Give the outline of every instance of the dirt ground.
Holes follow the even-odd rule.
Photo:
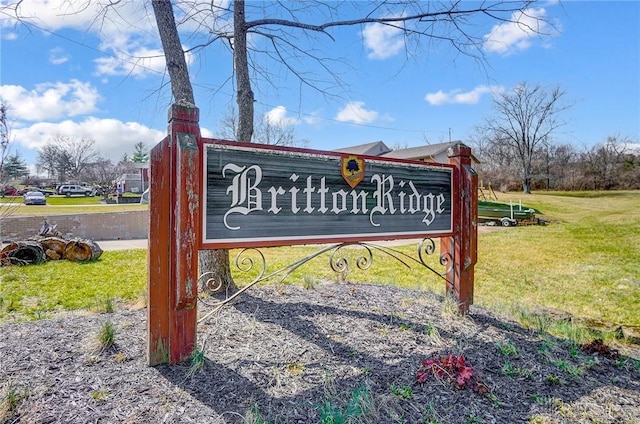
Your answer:
[[[532,332],[474,305],[466,318],[452,314],[450,304],[434,294],[383,286],[341,283],[320,283],[313,288],[285,285],[268,285],[252,289],[197,327],[202,354],[196,361],[184,365],[148,367],[146,363],[146,309],[120,309],[108,314],[72,315],[56,319],[0,325],[0,423],[462,423],[640,423],[640,361],[624,356],[618,359],[586,351],[567,342]],[[115,329],[115,347],[100,350],[97,335],[108,321]],[[464,373],[447,367],[449,354],[463,362],[467,384],[458,388],[455,380]],[[423,367],[426,382],[416,383],[416,373]]]

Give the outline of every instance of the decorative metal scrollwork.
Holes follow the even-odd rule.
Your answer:
[[[358,256],[355,261],[356,267],[361,270],[365,270],[369,268],[373,261],[373,255],[372,248],[365,243],[344,243],[339,245],[335,245],[329,259],[331,269],[337,273],[346,273],[349,269],[349,261],[345,256],[341,256],[344,248],[356,246],[365,248],[366,256],[362,255]]]
[[[362,248],[364,252],[355,253],[354,266],[362,271],[370,268],[373,262],[373,252],[378,251],[391,257],[398,261],[408,268],[413,264],[421,265],[452,285],[446,276],[451,270],[454,262],[453,252],[442,252],[439,258],[440,265],[445,266],[446,270],[442,273],[437,271],[427,263],[426,257],[436,253],[436,245],[434,240],[430,238],[424,238],[418,245],[417,259],[399,250],[386,246],[362,242],[353,242],[328,245],[305,257],[288,265],[268,274],[266,259],[262,251],[256,248],[246,248],[239,251],[234,261],[237,270],[247,274],[253,272],[257,274],[252,281],[230,296],[220,300],[212,296],[200,295],[199,300],[213,309],[197,321],[202,322],[226,304],[234,300],[244,292],[258,283],[271,280],[281,282],[301,266],[325,253],[330,252],[329,261],[330,268],[337,273],[344,275],[350,268],[350,262],[348,256],[349,248]],[[222,287],[222,282],[216,279],[212,272],[206,272],[198,277],[198,289],[204,293],[217,293]]]

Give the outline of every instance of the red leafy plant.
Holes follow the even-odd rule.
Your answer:
[[[604,343],[602,339],[594,339],[594,340],[581,346],[581,350],[588,353],[595,353],[605,357],[609,359],[616,360],[620,359],[620,355],[618,350],[610,347]]]
[[[450,354],[441,356],[436,359],[422,359],[420,368],[416,374],[416,379],[417,383],[422,384],[431,378],[434,378],[441,381],[447,381],[453,384],[458,389],[468,388],[481,394],[489,393],[489,389],[484,383],[479,380],[477,373],[461,354],[457,356]]]

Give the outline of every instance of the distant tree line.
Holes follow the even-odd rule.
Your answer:
[[[579,150],[574,144],[562,144],[554,142],[556,130],[564,124],[561,114],[572,106],[564,102],[565,92],[558,87],[548,88],[523,82],[512,89],[494,93],[493,102],[493,111],[483,124],[479,125],[474,135],[469,141],[475,155],[481,162],[477,167],[480,179],[487,187],[490,183],[494,190],[505,191],[520,190],[527,194],[532,190],[591,190],[640,189],[640,146],[637,141],[627,137],[611,136],[592,148]]]
[[[566,190],[595,190],[640,189],[640,146],[637,140],[615,135],[590,148],[580,148],[574,145],[554,142],[553,132],[562,124],[560,113],[569,107],[561,102],[565,93],[556,87],[548,90],[540,86],[521,83],[512,90],[494,94],[494,111],[484,124],[478,126],[474,135],[464,142],[471,146],[480,163],[476,166],[481,182],[497,191]],[[34,177],[19,153],[10,153],[10,139],[6,113],[9,108],[1,103],[0,114],[0,136],[2,143],[0,153],[0,185],[16,180],[25,185],[40,185],[73,181],[108,187],[122,174],[135,172],[134,162],[143,163],[149,160],[148,150],[143,142],[135,143],[132,154],[125,153],[117,163],[103,157],[96,149],[94,139],[79,139],[58,135],[38,150],[36,168],[40,177]],[[255,125],[255,142],[288,146],[304,146],[309,142],[298,137],[290,126],[275,124],[267,119]],[[220,137],[235,139],[237,134],[237,115],[232,111],[220,121]]]
[[[599,190],[640,189],[640,147],[627,137],[611,136],[604,141],[590,148],[579,148],[570,144],[555,144],[548,142],[541,145],[534,151],[531,160],[530,178],[532,190]],[[517,160],[517,153],[506,144],[486,142],[479,144],[476,139],[472,146],[473,153],[481,162],[477,167],[479,178],[486,187],[489,183],[494,190],[505,191],[523,190],[522,171]]]
[[[134,145],[134,152],[130,158],[126,152],[120,161],[114,164],[111,160],[101,156],[94,146],[96,142],[92,139],[79,139],[61,136],[56,136],[53,141],[41,147],[38,151],[36,166],[38,172],[47,176],[47,180],[54,181],[61,183],[66,181],[85,182],[100,186],[111,186],[117,178],[123,174],[133,172],[136,168],[132,165],[137,162],[142,163],[148,161],[148,152],[144,143],[140,142]]]
[[[94,147],[95,141],[91,139],[78,139],[61,136],[56,136],[53,141],[48,143],[39,149],[36,164],[38,175],[31,175],[27,165],[18,152],[6,155],[2,167],[2,183],[6,184],[10,181],[16,181],[21,184],[32,186],[47,186],[67,182],[85,182],[93,186],[111,187],[116,179],[123,174],[137,172],[133,164],[137,162],[143,163],[148,161],[149,154],[144,143],[140,142],[135,145],[133,153],[130,158],[127,153],[115,164],[109,159],[103,158]]]

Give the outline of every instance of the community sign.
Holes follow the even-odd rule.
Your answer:
[[[255,247],[333,242],[364,241],[451,235],[453,231],[453,166],[411,161],[386,160],[374,157],[301,149],[292,149],[244,143],[221,142],[205,143],[203,159],[202,248]]]

